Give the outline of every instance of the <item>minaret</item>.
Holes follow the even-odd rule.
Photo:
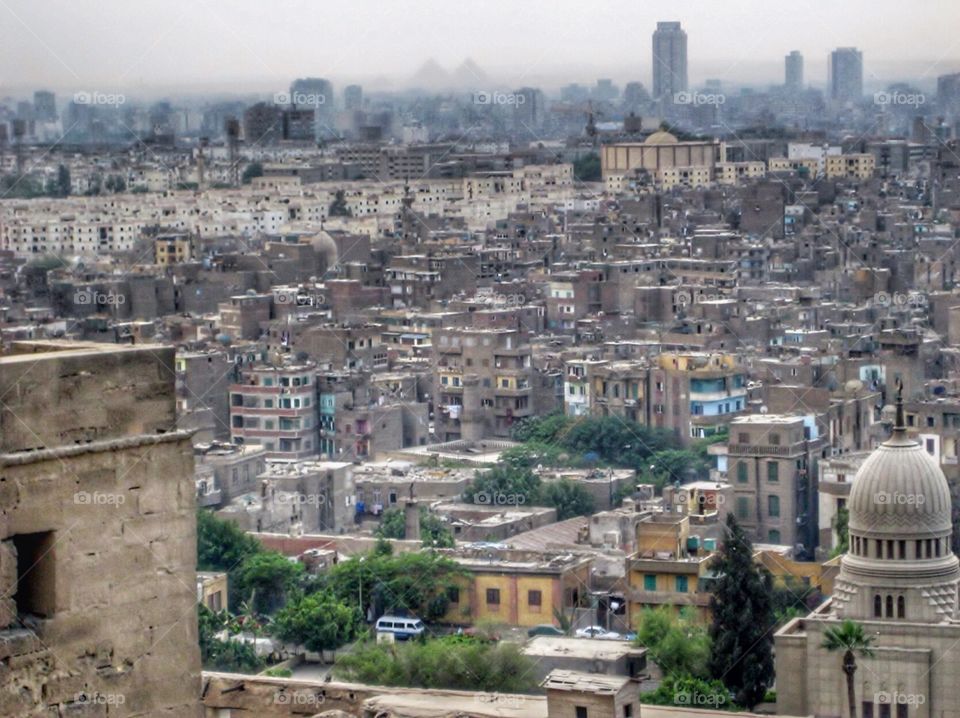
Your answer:
[[[477,442],[484,438],[484,424],[480,404],[479,377],[474,374],[463,375],[463,403],[460,418],[460,433],[462,441]]]

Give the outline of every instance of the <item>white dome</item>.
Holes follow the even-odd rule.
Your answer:
[[[851,490],[849,502],[849,527],[851,531],[870,537],[883,536],[905,538],[950,532],[952,527],[950,490],[946,478],[933,457],[917,442],[908,438],[902,428],[894,430],[894,435],[871,454],[859,468]]]

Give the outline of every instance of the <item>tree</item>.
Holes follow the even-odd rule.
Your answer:
[[[333,651],[355,639],[362,625],[362,620],[357,606],[344,604],[331,593],[323,592],[305,596],[300,596],[289,603],[277,613],[273,625],[274,634],[282,640],[303,645],[310,651]]]
[[[574,179],[581,182],[599,182],[602,178],[600,158],[598,154],[592,152],[575,160],[573,166]]]
[[[658,490],[662,490],[666,484],[685,483],[692,479],[703,478],[708,472],[708,465],[697,451],[684,449],[663,449],[650,455],[647,469],[652,477]]]
[[[542,416],[534,416],[523,419],[515,424],[511,434],[515,441],[526,442],[556,443],[559,437],[570,424],[572,420],[562,413],[555,413]]]
[[[70,195],[72,187],[71,177],[69,168],[62,164],[58,165],[57,184],[57,192],[59,197],[66,197]]]
[[[348,217],[353,216],[345,199],[345,193],[342,189],[336,191],[334,200],[331,203],[328,212],[328,216],[333,217]]]
[[[857,669],[856,656],[869,657],[873,655],[872,645],[874,637],[866,635],[862,625],[848,619],[843,621],[840,626],[828,628],[824,633],[822,647],[831,652],[843,651],[842,669],[846,677],[849,718],[857,718],[854,675]]]
[[[202,604],[198,604],[198,628],[201,658],[204,669],[244,673],[257,672],[263,668],[264,662],[257,654],[253,644],[231,639],[223,640],[215,635],[229,628],[230,616],[224,611],[215,613]]]
[[[245,168],[242,175],[242,184],[250,184],[253,178],[262,177],[264,173],[263,165],[259,162],[250,162]]]
[[[665,677],[655,691],[641,694],[640,702],[646,704],[667,706],[708,708],[712,710],[736,710],[731,700],[729,692],[721,681],[715,680],[709,680],[683,675],[670,675]]]
[[[763,700],[767,688],[773,681],[774,673],[771,630],[775,624],[771,603],[772,579],[768,571],[754,563],[752,545],[732,513],[727,518],[726,535],[721,549],[712,566],[718,577],[714,584],[710,603],[713,619],[709,634],[712,642],[709,666],[711,676],[723,682],[733,694],[736,702],[751,709]]]
[[[453,534],[444,522],[438,517],[429,512],[425,506],[420,506],[419,510],[422,545],[426,547],[451,548],[455,545]],[[406,522],[404,512],[397,508],[391,508],[384,512],[383,517],[375,535],[379,537],[390,539],[406,539]]]
[[[567,479],[560,479],[543,485],[538,502],[553,507],[557,510],[557,519],[562,521],[577,516],[584,516],[592,514],[594,510],[594,500],[591,494],[581,485]]]
[[[255,554],[243,560],[236,574],[236,594],[251,601],[256,611],[265,614],[271,614],[283,606],[290,591],[296,587],[304,572],[303,565],[288,559],[279,553],[270,551]]]
[[[846,553],[849,547],[849,534],[848,530],[849,514],[849,510],[845,507],[839,507],[833,521],[833,529],[837,534],[839,539],[837,545],[830,551],[830,558]]]
[[[216,517],[212,512],[200,509],[197,514],[197,534],[198,568],[204,571],[234,571],[245,558],[264,551],[262,544],[254,537],[246,533],[234,523]]]
[[[786,576],[781,585],[774,585],[771,597],[774,615],[779,626],[793,618],[807,613],[822,602],[823,596],[817,588],[806,584],[792,576]]]
[[[681,610],[679,616],[666,606],[655,609],[644,609],[640,615],[640,625],[637,637],[637,644],[647,648],[649,655],[667,676],[688,676],[705,679],[709,674],[707,666],[710,655],[710,640],[705,628],[701,625],[685,610]]]
[[[349,681],[380,685],[509,693],[530,691],[535,688],[533,660],[522,654],[519,644],[506,641],[499,643],[464,635],[450,635],[435,639],[408,642],[394,646],[367,644],[341,656],[333,670],[337,676]]]
[[[435,619],[445,614],[449,605],[448,590],[459,586],[465,573],[459,564],[433,551],[411,552],[393,555],[376,551],[339,562],[323,577],[323,588],[330,590],[341,602],[360,606],[361,613],[365,615],[368,606],[372,606],[375,614],[399,612],[410,612],[428,620]]]
[[[468,503],[485,504],[531,504],[539,496],[540,480],[529,468],[499,464],[489,470],[477,474],[464,498]]]
[[[123,192],[126,188],[126,182],[122,176],[114,174],[107,176],[104,186],[108,191],[118,193]]]

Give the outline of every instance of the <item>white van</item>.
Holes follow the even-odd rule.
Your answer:
[[[396,639],[400,640],[419,637],[424,631],[425,627],[422,621],[415,617],[407,617],[384,615],[376,621],[375,628],[378,633],[392,633]]]

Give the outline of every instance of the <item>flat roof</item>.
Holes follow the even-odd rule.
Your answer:
[[[631,641],[621,640],[611,640],[562,636],[535,636],[522,648],[522,652],[527,655],[539,657],[560,657],[594,659],[614,661],[630,653],[642,653],[647,652],[645,648],[634,646]]]
[[[547,690],[557,690],[612,695],[617,693],[633,679],[626,676],[618,676],[570,671],[555,668],[540,685]]]

